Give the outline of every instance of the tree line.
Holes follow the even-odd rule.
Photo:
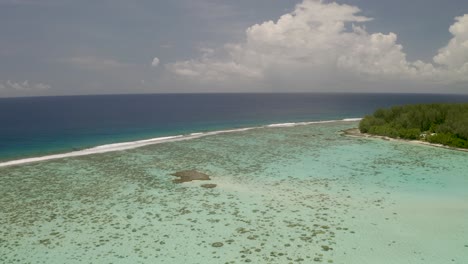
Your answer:
[[[416,140],[422,140],[454,147],[464,148],[468,148],[468,104],[417,104],[413,105],[396,106],[386,109],[377,109],[373,115],[369,115],[364,117],[359,124],[359,128],[362,133],[366,133],[397,138]]]

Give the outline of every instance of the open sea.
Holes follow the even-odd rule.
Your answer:
[[[341,131],[358,126],[358,119],[380,107],[416,103],[447,102],[468,102],[468,95],[374,94],[169,94],[165,95],[125,95],[13,98],[0,98],[0,263],[350,263],[452,263],[465,264],[468,258],[468,152],[457,151],[402,142],[344,136]],[[212,180],[174,183],[171,174],[183,170],[197,170],[210,176]],[[205,183],[216,184],[216,188],[202,188]],[[40,162],[25,162],[40,156]]]

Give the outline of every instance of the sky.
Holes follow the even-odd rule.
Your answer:
[[[0,0],[0,97],[102,94],[238,92],[343,92],[468,93],[468,0],[336,0],[240,0],[236,1],[220,0],[80,0]]]

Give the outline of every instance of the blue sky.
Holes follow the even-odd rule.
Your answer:
[[[138,93],[218,92],[411,92],[468,93],[468,42],[468,9],[468,3],[464,0],[367,1],[362,0],[320,1],[311,0],[299,1],[244,0],[238,1],[205,0],[141,1],[120,0],[104,1],[38,0],[0,0],[0,97],[51,95]],[[158,63],[151,64],[156,57]]]

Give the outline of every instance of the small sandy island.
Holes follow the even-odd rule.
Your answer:
[[[353,128],[342,131],[344,135],[353,137],[370,138],[374,138],[386,140],[391,141],[397,141],[410,143],[424,145],[442,148],[460,151],[467,152],[468,152],[468,149],[458,148],[443,145],[439,144],[430,143],[425,141],[417,140],[396,139],[384,136],[374,135],[365,133],[361,133],[358,128]]]

